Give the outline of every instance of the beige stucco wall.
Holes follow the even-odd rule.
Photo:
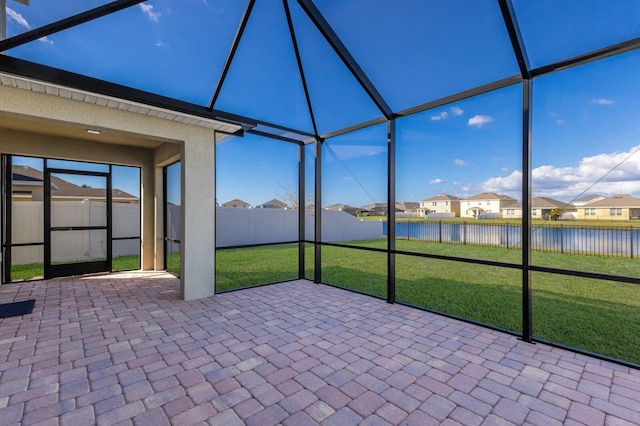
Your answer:
[[[0,119],[4,118],[4,128],[0,128],[0,153],[102,162],[142,167],[142,248],[144,269],[162,269],[162,225],[162,201],[157,195],[162,193],[162,166],[181,158],[183,162],[182,215],[183,221],[182,246],[184,263],[181,279],[181,294],[187,299],[214,295],[215,272],[213,254],[215,243],[215,229],[213,219],[215,213],[214,174],[215,163],[213,130],[116,109],[0,85]],[[94,128],[103,131],[99,138],[108,140],[110,134],[121,143],[131,136],[133,140],[147,140],[153,142],[154,148],[91,142],[84,137],[80,139],[47,134],[47,125],[58,129],[68,125],[70,135],[86,128]],[[12,119],[34,123],[34,132],[10,130]]]
[[[153,218],[153,213],[155,209],[153,205],[153,193],[149,194],[148,188],[153,188],[155,184],[154,176],[149,176],[149,171],[154,171],[153,156],[153,151],[143,148],[92,142],[55,136],[0,129],[0,153],[7,154],[87,161],[100,162],[141,167],[142,197],[142,227],[141,231],[142,245],[142,269],[154,269],[153,261],[154,257],[154,228],[148,226],[149,218]]]
[[[610,208],[595,208],[595,216],[591,215],[587,216],[585,214],[585,208],[578,208],[577,210],[578,214],[577,218],[580,220],[605,220],[609,221],[622,220],[629,220],[630,214],[630,208],[622,208],[622,216],[612,216],[610,213]]]
[[[213,134],[198,139],[193,139],[183,145],[182,164],[181,170],[183,186],[182,196],[182,206],[188,206],[182,210],[182,259],[181,276],[188,282],[194,282],[202,284],[197,286],[182,286],[182,297],[186,300],[204,297],[214,294],[215,258],[215,165]],[[188,240],[188,244],[183,243]],[[193,190],[184,190],[188,188]]]
[[[435,206],[433,205],[433,201],[420,201],[420,207],[418,210],[419,214],[423,216],[425,215],[427,211],[431,212],[440,213],[454,213],[455,217],[460,217],[460,201],[451,200],[447,201],[443,200],[437,200]]]

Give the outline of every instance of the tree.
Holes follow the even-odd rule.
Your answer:
[[[285,203],[290,208],[294,209],[298,209],[299,204],[299,200],[298,191],[288,184],[278,184],[280,189],[276,195],[276,199],[277,198]],[[309,195],[305,195],[305,205],[312,203],[313,197]]]
[[[556,221],[560,219],[564,213],[564,209],[560,207],[557,207],[550,210],[549,216],[552,221]]]

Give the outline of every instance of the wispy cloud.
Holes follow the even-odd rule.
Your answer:
[[[455,165],[458,166],[467,166],[468,163],[465,161],[461,159],[455,159],[454,162]]]
[[[442,179],[438,178],[436,179],[434,179],[429,182],[430,184],[434,184],[434,185],[443,183],[444,181]]]
[[[566,120],[562,119],[559,114],[553,111],[549,111],[546,115],[556,122],[555,123],[555,124],[560,125],[564,125],[566,122]]]
[[[159,12],[154,12],[154,6],[146,3],[140,3],[139,6],[142,11],[151,21],[158,22],[161,15],[161,13]]]
[[[464,110],[459,107],[455,106],[454,106],[450,108],[450,109],[453,116],[460,116],[464,114]]]
[[[31,27],[31,26],[25,18],[19,13],[8,7],[6,9],[7,16],[14,21],[20,26],[30,31]]]
[[[446,111],[443,111],[436,115],[432,115],[431,118],[432,121],[439,121],[448,119],[451,115],[451,117],[455,117],[460,116],[464,114],[464,110],[456,106],[454,106],[450,108],[450,113]]]
[[[532,170],[532,187],[535,195],[553,197],[564,199],[571,199],[578,196],[585,191],[611,195],[619,193],[640,195],[640,152],[636,152],[640,146],[635,146],[623,152],[604,153],[589,157],[582,158],[575,166],[563,167],[558,167],[551,165],[545,165],[537,167]],[[522,180],[522,174],[520,170],[516,170],[507,176],[491,178],[482,183],[482,190],[505,193],[518,197]]]
[[[446,111],[444,111],[439,114],[434,116],[431,116],[431,120],[434,121],[438,121],[447,119],[449,115]]]
[[[599,98],[597,99],[593,99],[592,98],[591,103],[601,105],[611,105],[615,102],[613,100],[604,98]]]
[[[155,45],[158,47],[163,47],[165,46],[163,42],[161,41],[157,41]]]
[[[33,28],[26,19],[19,13],[8,7],[6,9],[7,17],[17,23],[21,27],[27,30],[31,30]],[[41,37],[39,41],[51,44],[54,42],[45,37]]]
[[[475,115],[469,119],[467,123],[469,126],[473,126],[479,128],[480,128],[486,124],[491,122],[495,120],[492,117],[484,115]]]

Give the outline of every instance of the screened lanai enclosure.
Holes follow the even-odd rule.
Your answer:
[[[640,366],[640,126],[640,6],[637,1],[501,0],[327,0],[83,1],[7,0],[0,44],[0,86],[25,103],[14,111],[6,96],[0,112],[0,150],[6,158],[45,157],[141,168],[138,190],[143,225],[125,237],[140,242],[142,250],[134,250],[142,269],[168,269],[181,277],[184,298],[303,278],[431,311],[518,335],[524,342],[544,342],[636,367]],[[17,261],[9,256],[23,249],[11,231],[11,211],[21,202],[6,183],[16,178],[3,170],[3,278]],[[113,110],[108,119],[92,108],[65,115],[54,108],[41,109],[37,95]],[[63,130],[76,120],[80,123],[72,134]]]

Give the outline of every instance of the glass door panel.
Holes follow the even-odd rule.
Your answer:
[[[51,264],[77,263],[90,262],[97,260],[106,260],[107,255],[106,244],[106,230],[75,230],[67,231],[64,230],[60,231],[51,231]]]
[[[91,176],[57,173],[51,173],[51,227],[103,226],[107,225],[106,209],[107,193],[107,179],[103,176]]]
[[[45,216],[48,218],[45,260],[45,278],[110,271],[112,250],[111,245],[111,181],[109,173],[75,170],[48,169],[45,178],[45,201],[47,205]]]

